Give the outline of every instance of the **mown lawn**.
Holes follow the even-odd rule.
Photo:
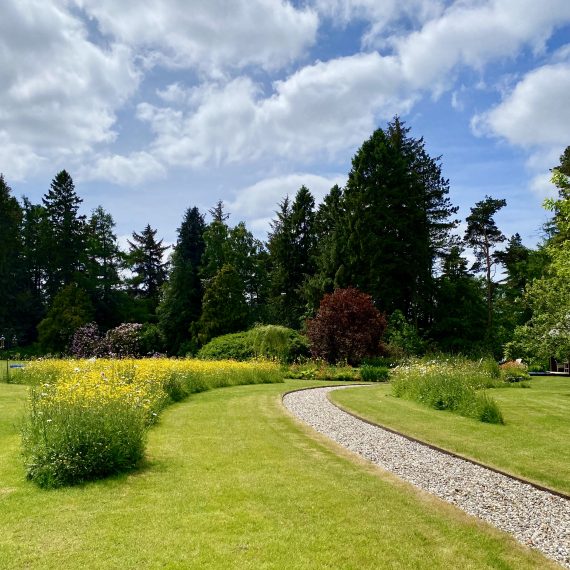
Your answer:
[[[529,389],[514,387],[490,390],[489,394],[498,403],[505,420],[505,425],[487,424],[444,411],[433,410],[414,402],[393,397],[388,383],[368,388],[338,391],[331,395],[333,401],[367,419],[451,451],[570,495],[570,378],[537,377],[531,380]]]
[[[0,384],[0,568],[53,569],[99,568],[302,569],[435,569],[439,568],[498,569],[556,568],[540,554],[526,549],[506,535],[340,451],[338,447],[300,426],[281,406],[281,393],[293,387],[309,386],[308,382],[290,381],[285,384],[245,386],[220,389],[196,395],[167,409],[150,433],[147,465],[136,473],[73,488],[45,491],[25,481],[19,454],[17,424],[22,413],[26,387]]]

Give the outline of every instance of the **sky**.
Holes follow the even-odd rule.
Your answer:
[[[509,236],[518,231],[530,247],[541,239],[541,226],[548,216],[540,204],[553,192],[548,173],[570,141],[570,0],[120,0],[2,0],[0,11],[0,171],[15,194],[39,203],[56,173],[65,168],[73,178],[86,215],[100,204],[114,216],[121,242],[149,223],[167,243],[173,243],[185,210],[196,205],[203,213],[223,199],[232,225],[242,221],[263,240],[279,202],[305,184],[319,201],[334,184],[344,185],[355,151],[378,127],[383,128],[397,113],[406,123],[415,139],[423,136],[430,156],[441,157],[442,172],[450,181],[450,198],[464,220],[472,206],[487,195],[507,199],[507,207],[496,216],[500,228]]]

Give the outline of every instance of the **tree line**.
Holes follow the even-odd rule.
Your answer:
[[[104,332],[124,322],[142,323],[158,351],[179,354],[192,353],[215,336],[247,329],[256,323],[272,323],[302,330],[307,318],[313,317],[324,295],[339,288],[354,287],[372,296],[375,306],[388,317],[387,344],[406,352],[438,349],[451,352],[499,354],[505,344],[521,349],[522,329],[533,326],[537,305],[526,292],[564,265],[556,256],[555,248],[565,246],[568,232],[566,215],[570,153],[567,148],[555,173],[561,196],[549,204],[555,215],[546,229],[544,242],[534,250],[524,246],[518,233],[508,238],[496,227],[495,215],[507,202],[488,196],[470,209],[464,237],[457,234],[457,209],[449,200],[449,181],[442,176],[441,158],[428,155],[423,138],[413,138],[408,127],[396,116],[386,127],[377,129],[355,154],[345,187],[333,186],[319,205],[305,185],[278,204],[266,242],[256,239],[243,221],[233,226],[221,200],[205,214],[194,206],[185,211],[171,252],[149,224],[133,233],[126,252],[119,247],[112,215],[99,206],[88,217],[80,212],[81,201],[69,172],[59,171],[39,204],[16,199],[0,174],[0,333],[13,344],[27,345],[39,340],[40,351],[65,352],[75,329],[95,321]],[[470,266],[465,254],[471,249],[476,262]]]

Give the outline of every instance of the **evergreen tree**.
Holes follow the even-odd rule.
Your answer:
[[[335,288],[345,286],[341,269],[339,273],[339,268],[343,267],[343,258],[344,242],[342,238],[343,226],[345,215],[343,190],[336,184],[331,189],[319,206],[315,218],[315,236],[314,263],[315,271],[305,282],[303,289],[303,296],[311,313],[315,312],[318,308],[325,293],[332,293]]]
[[[38,325],[39,340],[44,350],[52,352],[65,352],[68,348],[74,333],[79,328],[92,321],[93,317],[93,308],[87,293],[73,283],[64,287],[57,293],[45,318]]]
[[[303,185],[297,193],[291,206],[288,197],[284,199],[277,214],[277,219],[273,221],[268,244],[271,268],[270,279],[270,303],[272,319],[278,324],[298,329],[308,309],[304,294],[304,284],[314,272],[314,253],[316,240],[315,213],[315,202],[309,190]]]
[[[6,338],[12,338],[13,334],[22,337],[22,325],[19,313],[21,297],[26,285],[23,254],[23,246],[21,238],[21,225],[23,216],[22,209],[17,201],[11,194],[11,189],[6,183],[4,177],[0,173],[0,300],[0,333]]]
[[[115,224],[112,216],[100,206],[93,211],[86,228],[86,274],[83,281],[87,290],[90,294],[95,308],[95,320],[106,330],[118,324],[118,290],[121,280],[119,273],[124,257],[119,248],[114,230]]]
[[[229,216],[223,212],[223,202],[219,201],[209,212],[212,217],[212,221],[208,225],[204,232],[204,239],[205,247],[201,262],[200,276],[207,282],[213,278],[220,270],[222,266],[229,262],[228,257],[228,239],[229,229],[226,221]]]
[[[437,301],[434,316],[434,322],[430,330],[431,338],[436,341],[441,350],[447,352],[469,354],[482,352],[486,329],[486,307],[484,290],[481,281],[473,276],[468,269],[468,262],[463,256],[462,246],[454,246],[444,259],[442,275],[436,281],[437,292],[436,297]]]
[[[128,260],[130,268],[134,275],[131,280],[131,286],[135,297],[146,301],[150,315],[154,313],[159,301],[160,290],[167,277],[167,264],[162,258],[168,246],[162,246],[163,240],[156,241],[157,230],[153,230],[148,223],[141,233],[133,232],[133,241],[128,240],[129,248]]]
[[[442,176],[439,158],[433,159],[427,154],[423,139],[414,139],[409,136],[409,129],[396,117],[385,130],[379,129],[363,144],[354,157],[344,195],[345,220],[338,238],[343,244],[343,263],[337,270],[338,278],[345,285],[351,284],[372,295],[379,309],[389,314],[398,309],[413,323],[427,326],[430,322],[433,296],[435,262],[454,244],[449,231],[456,225],[449,217],[458,210],[451,206],[448,196],[449,184]]]
[[[484,273],[485,279],[487,303],[487,335],[491,340],[493,324],[493,300],[495,288],[494,275],[495,267],[499,260],[494,249],[500,243],[504,242],[506,238],[497,226],[494,217],[499,210],[506,206],[506,201],[502,199],[495,199],[487,195],[483,201],[477,202],[466,219],[467,227],[465,234],[465,242],[473,249],[476,260],[473,270]]]
[[[199,272],[200,263],[205,249],[204,238],[205,224],[204,219],[197,207],[187,209],[181,225],[178,230],[178,239],[171,257],[171,268],[168,281],[164,288],[163,296],[157,311],[159,318],[159,325],[166,339],[169,353],[176,354],[182,349],[185,354],[191,347],[187,344],[190,340],[190,329],[193,323],[197,322],[201,314],[203,292]]]
[[[202,313],[199,324],[199,339],[201,344],[205,344],[213,337],[242,330],[247,326],[249,312],[244,293],[244,284],[234,266],[225,264],[208,284],[204,292]]]
[[[82,202],[76,193],[72,177],[63,169],[56,175],[51,184],[50,189],[43,199],[46,218],[45,252],[46,270],[46,291],[50,300],[61,287],[76,281],[79,273],[84,266],[85,217],[78,214],[79,206]]]

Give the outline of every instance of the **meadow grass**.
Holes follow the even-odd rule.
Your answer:
[[[297,423],[283,408],[280,397],[284,390],[309,386],[309,382],[289,381],[283,384],[232,387],[195,394],[165,410],[159,423],[149,432],[147,464],[136,472],[78,486],[45,491],[26,481],[20,459],[18,425],[24,410],[26,387],[0,384],[0,568],[24,568],[35,570],[134,568],[267,569],[440,569],[459,566],[464,569],[505,569],[558,568],[555,564],[515,542],[511,537],[341,451],[339,447]]]
[[[413,401],[393,397],[390,385],[380,385],[359,389],[338,391],[331,395],[333,401],[367,419],[419,439],[558,491],[570,494],[570,382],[569,378],[538,377],[531,379],[529,390],[515,387],[493,391],[493,396],[503,413],[505,425],[486,424],[450,413],[433,410]]]
[[[395,368],[390,377],[393,394],[397,397],[412,400],[438,410],[446,410],[487,423],[503,424],[502,414],[496,403],[484,390],[506,384],[500,379],[500,370],[497,364],[491,360],[472,361],[458,357],[453,358],[413,359]]]

